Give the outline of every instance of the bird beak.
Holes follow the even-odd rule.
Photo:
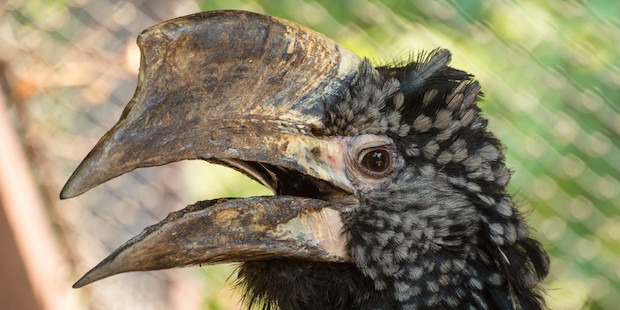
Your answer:
[[[316,199],[287,196],[268,196],[242,199],[223,199],[199,202],[184,209],[170,214],[161,222],[147,228],[141,233],[125,243],[82,277],[73,287],[78,288],[111,275],[131,271],[142,271],[167,269],[176,267],[281,258],[290,258],[315,261],[334,262],[346,262],[348,257],[342,232],[341,208],[336,209],[326,201]]]
[[[342,224],[341,217],[348,204],[337,202],[353,193],[353,188],[344,171],[343,154],[347,147],[342,139],[320,136],[326,106],[345,91],[357,79],[361,58],[324,36],[297,24],[276,18],[241,11],[217,11],[196,14],[172,20],[147,29],[139,35],[138,42],[142,55],[137,90],[116,125],[106,133],[73,173],[61,192],[61,198],[73,197],[113,178],[137,168],[161,165],[187,159],[201,159],[234,167],[260,182],[281,196],[199,202],[171,215],[127,242],[74,285],[79,287],[110,275],[128,271],[162,269],[182,266],[286,257],[327,261],[344,261],[348,259],[341,236]]]

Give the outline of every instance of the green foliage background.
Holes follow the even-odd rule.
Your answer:
[[[378,64],[401,61],[421,51],[443,46],[453,52],[452,65],[476,75],[486,94],[481,108],[490,120],[490,127],[507,147],[508,166],[515,171],[509,188],[528,216],[534,237],[540,240],[551,256],[551,274],[545,282],[550,309],[618,309],[620,298],[620,0],[577,1],[511,0],[473,1],[273,0],[126,1],[106,0],[10,0],[0,5],[0,86],[9,93],[9,104],[25,144],[31,148],[30,158],[43,192],[49,192],[50,215],[77,273],[85,271],[122,242],[175,209],[200,199],[268,194],[264,188],[229,169],[192,161],[169,168],[155,168],[135,171],[69,202],[57,202],[57,193],[79,161],[116,120],[135,89],[137,67],[135,38],[140,31],[165,19],[202,10],[243,9],[281,17],[311,27]],[[144,275],[125,274],[81,291],[90,309],[108,309],[113,305],[122,308],[165,309],[170,289],[152,286],[169,280],[164,272]],[[231,309],[239,306],[231,300],[231,286],[224,283],[235,267],[230,265],[194,268],[201,276],[204,309]]]

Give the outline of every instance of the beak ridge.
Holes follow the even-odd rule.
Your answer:
[[[348,257],[342,232],[342,222],[340,212],[327,202],[321,200],[288,196],[268,196],[242,199],[223,199],[199,202],[184,209],[173,213],[159,223],[145,229],[142,233],[128,241],[82,277],[73,287],[78,288],[106,277],[123,272],[154,270],[203,264],[207,265],[211,264],[286,257],[317,261],[346,262]]]
[[[175,19],[152,27],[140,34],[138,41],[142,55],[137,90],[118,122],[97,144],[72,175],[61,192],[61,199],[74,197],[104,182],[136,168],[160,165],[186,159],[228,158],[253,160],[274,156],[273,151],[285,147],[283,136],[309,136],[313,128],[320,127],[325,103],[330,97],[342,95],[344,91],[357,77],[361,59],[351,52],[323,35],[291,22],[250,12],[236,11],[214,11],[200,13]],[[266,145],[271,149],[248,151],[248,146]],[[242,136],[261,136],[257,138],[237,139]],[[295,166],[289,162],[284,166]]]

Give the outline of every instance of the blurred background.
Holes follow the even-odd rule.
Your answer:
[[[154,168],[137,170],[98,187],[77,198],[61,201],[57,198],[63,184],[98,139],[114,124],[135,90],[140,54],[134,40],[142,29],[171,18],[204,10],[241,9],[273,15],[301,23],[330,37],[360,55],[381,64],[406,58],[409,54],[442,46],[453,51],[453,66],[475,74],[486,94],[482,106],[493,130],[508,148],[508,165],[515,171],[509,190],[529,214],[529,223],[551,257],[551,273],[546,281],[548,305],[552,309],[616,309],[620,303],[620,4],[617,0],[583,1],[457,1],[287,0],[275,1],[205,0],[201,1],[35,0],[10,0],[0,3],[0,211],[0,306],[7,309],[239,309],[239,295],[227,281],[235,266],[227,265],[119,275],[74,291],[71,284],[123,242],[170,213],[198,200],[221,197],[268,194],[261,186],[228,169],[197,162],[185,162]]]

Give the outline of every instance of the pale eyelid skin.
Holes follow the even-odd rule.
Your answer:
[[[365,134],[360,136],[350,137],[342,137],[342,140],[347,144],[347,149],[344,155],[345,171],[350,181],[353,185],[356,191],[364,192],[379,189],[387,184],[392,178],[393,174],[403,166],[403,160],[396,150],[395,144],[392,139],[383,135]],[[390,155],[390,166],[383,177],[370,176],[360,170],[360,164],[361,156],[365,154],[364,150],[379,148],[387,150]]]
[[[312,145],[313,149],[308,149],[308,145],[304,144],[299,144],[297,140],[289,141],[288,148],[292,154],[306,154],[309,156],[297,156],[296,158],[306,159],[313,164],[315,170],[309,171],[312,175],[321,178],[326,178],[328,177],[341,187],[355,194],[379,189],[388,184],[394,174],[403,167],[404,161],[397,151],[394,143],[392,139],[383,135],[366,134],[354,137],[346,136],[338,136],[325,138],[320,140],[321,142]],[[360,153],[365,154],[363,151],[379,147],[388,151],[390,155],[390,172],[387,172],[383,177],[370,176],[360,170]]]

